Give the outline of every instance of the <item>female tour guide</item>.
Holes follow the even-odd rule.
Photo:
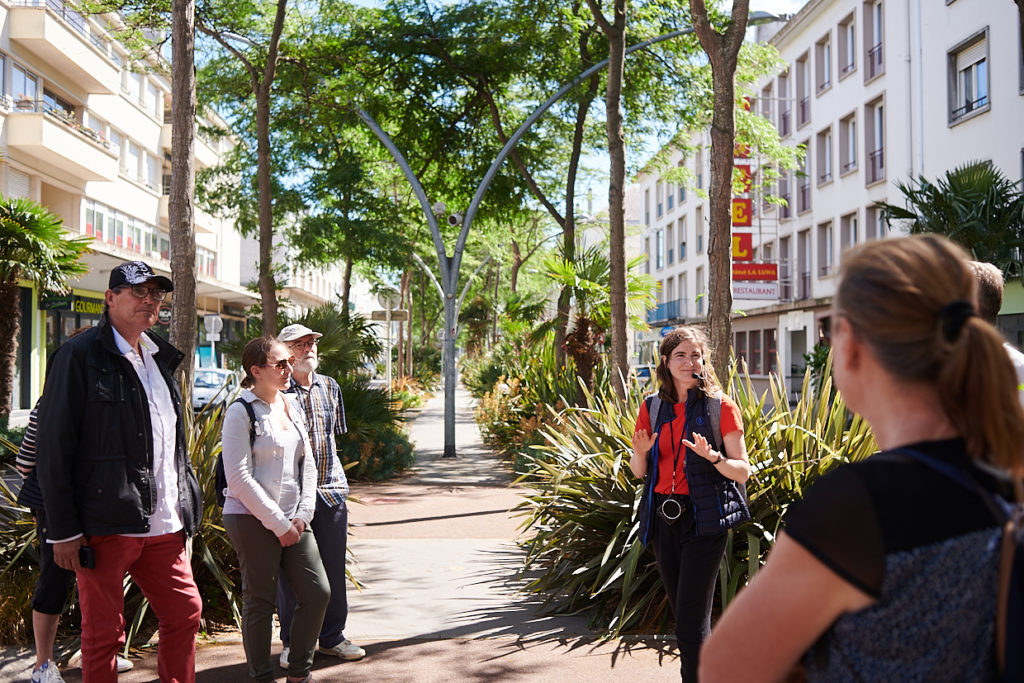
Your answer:
[[[670,332],[660,344],[660,362],[657,368],[658,394],[647,398],[641,406],[632,443],[631,471],[644,481],[639,513],[641,539],[652,548],[675,620],[683,681],[696,682],[699,649],[710,632],[710,615],[716,579],[724,553],[728,529],[749,517],[742,488],[750,472],[739,408],[720,391],[713,369],[705,365],[709,350],[705,334],[697,328],[688,326]]]

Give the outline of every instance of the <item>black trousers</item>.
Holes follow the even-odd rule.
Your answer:
[[[717,579],[727,540],[727,533],[703,536],[697,536],[692,507],[688,508],[674,524],[669,525],[656,513],[652,514],[653,533],[652,546],[659,570],[676,623],[676,633],[681,663],[681,679],[687,683],[696,682],[700,647],[710,633],[710,616]],[[660,497],[656,497],[655,504],[660,505]]]

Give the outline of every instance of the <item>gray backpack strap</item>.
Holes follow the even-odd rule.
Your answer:
[[[663,401],[658,394],[653,394],[649,407],[649,419],[651,426],[651,434],[657,434],[660,426],[659,418]]]
[[[715,443],[712,445],[720,452],[724,452],[724,442],[721,431],[721,421],[722,399],[723,395],[719,392],[713,397],[709,398],[707,402],[709,418],[713,436]]]

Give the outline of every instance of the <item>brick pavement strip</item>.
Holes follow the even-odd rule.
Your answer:
[[[504,465],[483,446],[472,418],[472,400],[464,390],[457,392],[457,459],[443,459],[443,395],[431,399],[410,426],[418,462],[409,474],[390,483],[353,485],[350,509],[352,570],[363,589],[349,588],[350,612],[346,635],[366,649],[367,657],[358,663],[317,655],[313,674],[319,681],[585,681],[592,683],[637,677],[674,678],[679,667],[673,643],[658,639],[625,639],[602,643],[582,617],[544,615],[537,598],[518,591],[522,551],[513,543],[522,520],[510,513],[521,497]],[[197,680],[215,683],[249,680],[238,634],[197,646]],[[32,653],[9,650],[0,659],[0,681],[26,680]],[[157,680],[155,652],[136,659],[136,669],[119,677],[125,683]],[[79,668],[66,670],[66,681],[81,681]]]

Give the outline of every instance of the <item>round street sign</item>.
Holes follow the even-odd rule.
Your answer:
[[[670,326],[664,326],[660,331],[661,337],[665,337],[666,336],[671,332],[672,332],[674,328]]]
[[[158,314],[158,323],[163,325],[167,325],[171,320],[172,316],[172,312],[170,307],[163,306],[159,309]]]

